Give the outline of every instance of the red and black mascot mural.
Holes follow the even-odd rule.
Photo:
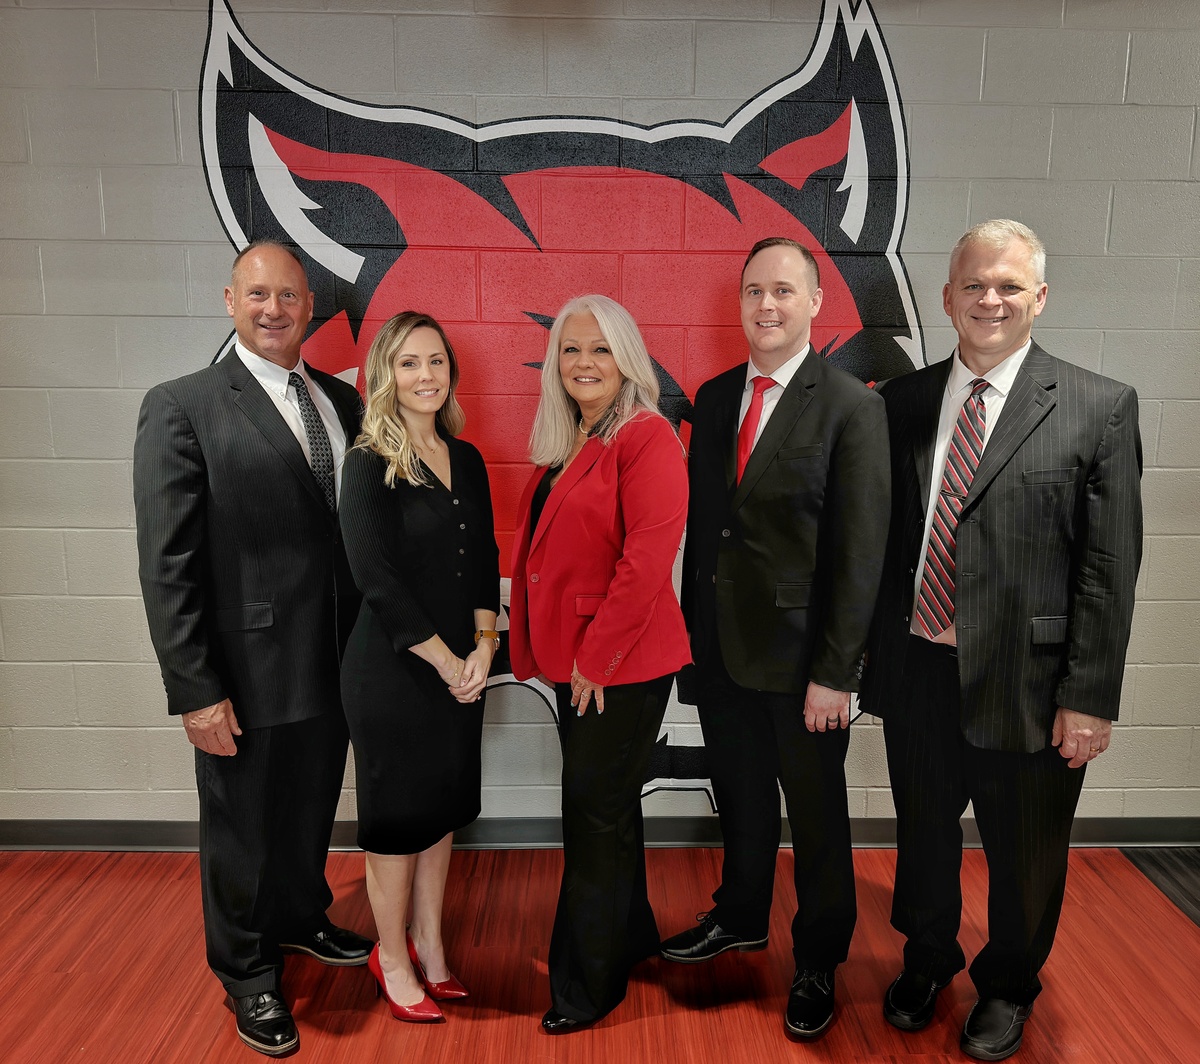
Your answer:
[[[868,0],[825,0],[816,39],[798,70],[739,107],[725,122],[675,121],[648,127],[603,118],[545,117],[475,125],[428,110],[366,104],[335,96],[277,66],[245,37],[224,0],[213,0],[201,83],[200,119],[204,164],[214,206],[234,247],[267,237],[293,245],[305,263],[316,300],[304,357],[318,367],[354,382],[378,327],[402,308],[426,309],[446,325],[460,358],[467,434],[489,461],[502,559],[508,556],[518,493],[528,474],[525,449],[537,395],[547,329],[560,305],[576,294],[600,291],[622,302],[639,322],[658,368],[664,412],[687,434],[693,394],[703,381],[746,357],[735,292],[742,260],[752,243],[766,235],[792,236],[813,250],[821,265],[824,302],[812,336],[820,354],[867,381],[893,376],[923,363],[920,326],[899,250],[907,206],[908,166],[901,102],[879,27]],[[652,773],[663,787],[703,779],[702,751],[663,739]]]

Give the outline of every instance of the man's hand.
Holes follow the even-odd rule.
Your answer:
[[[805,725],[810,732],[818,731],[823,732],[849,726],[849,708],[850,694],[825,687],[814,682],[810,682],[807,688],[804,711]]]
[[[183,714],[182,720],[189,741],[200,750],[214,755],[229,756],[236,754],[236,746],[233,736],[242,734],[229,699],[225,699],[215,705]]]
[[[1069,768],[1078,768],[1097,757],[1108,748],[1111,737],[1112,721],[1059,707],[1053,724],[1052,745],[1057,746],[1062,757],[1069,759]]]

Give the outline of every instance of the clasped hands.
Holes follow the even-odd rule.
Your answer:
[[[479,641],[474,650],[463,659],[451,654],[449,660],[438,669],[439,675],[457,701],[464,704],[478,701],[486,684],[495,649],[492,641],[488,639]]]

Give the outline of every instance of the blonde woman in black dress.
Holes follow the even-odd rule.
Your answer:
[[[397,1019],[435,1023],[445,1019],[437,1003],[468,995],[447,967],[441,929],[441,911],[454,831],[472,822],[480,813],[483,694],[492,658],[498,644],[499,572],[488,479],[479,450],[456,438],[465,420],[454,394],[459,374],[453,350],[438,322],[426,315],[408,311],[386,322],[373,342],[366,365],[367,400],[362,432],[344,462],[340,517],[346,552],[364,600],[342,664],[342,695],[355,753],[360,846],[366,851],[366,883],[379,937],[368,964]]]

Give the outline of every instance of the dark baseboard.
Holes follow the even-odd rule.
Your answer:
[[[195,822],[86,820],[0,820],[0,849],[71,850],[196,850],[198,841],[198,826]],[[1200,817],[1082,818],[1075,821],[1072,832],[1072,845],[1116,847],[1141,846],[1200,846]],[[561,845],[560,821],[556,818],[483,818],[455,834],[458,849],[555,848]],[[650,817],[645,820],[646,843],[650,846],[721,846],[720,824],[715,816],[698,817]],[[855,846],[893,846],[895,842],[895,820],[888,818],[864,818],[851,821]],[[333,828],[332,849],[356,849],[356,822],[339,820]],[[978,845],[978,834],[973,820],[963,820],[965,844]],[[783,830],[783,844],[790,844],[790,832],[785,819]]]

